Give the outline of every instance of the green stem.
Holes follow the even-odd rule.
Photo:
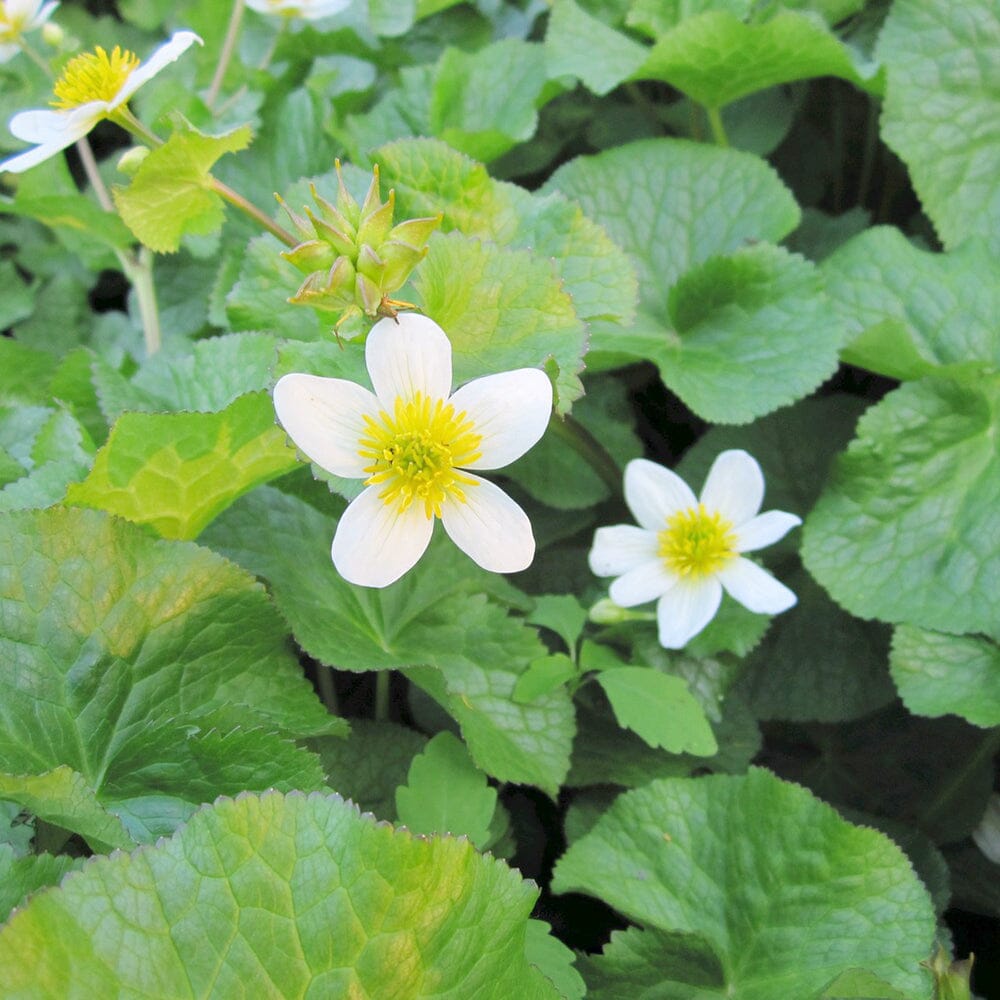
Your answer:
[[[152,254],[144,247],[135,258],[123,251],[115,251],[121,269],[132,285],[137,297],[147,355],[154,355],[161,347],[161,331],[154,285],[152,277]],[[85,173],[99,203],[105,211],[115,212],[114,203],[100,175],[96,159],[87,138],[83,136],[76,144]]]
[[[163,145],[163,141],[137,118],[126,104],[114,110],[109,116],[111,120],[137,138],[140,142],[153,148]]]
[[[35,62],[49,78],[53,78],[53,73],[49,65],[40,54],[27,44],[23,37],[18,38],[18,44],[21,50],[25,54]]]
[[[339,715],[339,700],[334,686],[332,669],[322,664],[317,664],[317,684],[321,699],[332,715]]]
[[[570,416],[561,418],[556,417],[549,422],[549,430],[573,448],[592,468],[610,489],[613,496],[618,494],[622,487],[622,474],[617,464],[608,452],[588,430]]]
[[[206,106],[211,110],[220,93],[224,77],[232,57],[238,38],[245,6],[244,0],[235,0],[231,12],[229,22],[217,65],[205,100]]]
[[[375,704],[375,721],[387,721],[389,717],[391,672],[387,670],[376,671]]]
[[[866,124],[866,132],[858,183],[858,191],[856,203],[863,207],[867,200],[873,174],[878,137],[878,106],[874,100],[869,100]]]
[[[723,123],[720,109],[715,107],[705,107],[706,113],[714,141],[719,146],[725,148],[729,148],[729,141]]]
[[[243,212],[288,246],[293,247],[297,245],[299,241],[286,230],[267,216],[265,213],[227,185],[215,178],[210,177],[211,187],[218,195]]]
[[[158,352],[161,346],[161,331],[152,269],[153,255],[148,248],[142,247],[139,251],[137,260],[128,264],[125,272],[131,281],[137,297],[147,354],[150,356]]]
[[[276,51],[279,41],[288,27],[288,19],[284,18],[280,28],[275,34],[260,63],[256,68],[261,74],[267,70]],[[244,82],[215,112],[215,117],[220,117],[248,91],[248,85]]]

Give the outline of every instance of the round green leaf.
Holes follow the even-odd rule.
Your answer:
[[[952,632],[985,632],[996,626],[996,594],[1000,589],[1000,466],[995,445],[1000,412],[1000,380],[995,376],[971,384],[939,378],[906,383],[868,411],[858,424],[857,437],[836,463],[830,484],[805,523],[802,554],[807,568],[841,605],[858,616]]]
[[[1000,33],[1000,10],[994,0],[964,0],[960,3],[942,3],[937,0],[895,0],[880,36],[878,53],[886,68],[886,95],[882,119],[882,137],[907,165],[915,188],[945,247],[954,247],[970,235],[979,234],[989,240],[994,253],[1000,250]]]
[[[200,811],[169,840],[131,854],[98,860],[59,888],[38,893],[0,932],[0,958],[8,997],[81,999],[112,995],[199,998],[241,996],[252,983],[253,996],[262,998],[372,996],[556,999],[558,992],[525,958],[525,926],[538,891],[501,862],[478,855],[467,841],[417,838],[363,816],[337,796],[268,793],[221,801]]]
[[[598,897],[647,928],[697,935],[707,943],[722,966],[725,986],[720,995],[747,1000],[814,996],[840,973],[856,967],[870,970],[897,988],[927,1000],[932,993],[928,974],[919,964],[930,953],[936,922],[930,899],[900,849],[876,830],[853,826],[801,787],[784,782],[765,770],[753,769],[747,775],[661,780],[620,796],[590,832],[571,845],[556,867],[553,888],[558,892],[582,891]]]
[[[988,638],[976,636],[952,636],[909,625],[896,627],[893,635],[890,668],[901,699],[914,714],[933,717],[951,714],[961,716],[975,725],[988,728],[1000,725],[1000,646]]]

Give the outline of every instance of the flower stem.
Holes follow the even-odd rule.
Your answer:
[[[53,78],[53,73],[49,65],[40,54],[33,49],[21,36],[17,43],[23,53],[36,63],[49,78]]]
[[[265,213],[227,185],[211,176],[211,188],[225,200],[239,209],[288,246],[293,247],[297,245],[299,241],[286,230],[268,217]]]
[[[724,126],[721,115],[720,109],[715,107],[707,107],[705,108],[712,135],[716,145],[724,148],[728,148],[730,144]]]
[[[161,347],[161,331],[154,285],[152,277],[152,254],[143,247],[135,257],[121,250],[115,251],[120,267],[136,293],[147,355],[155,354]],[[100,175],[98,166],[87,137],[82,137],[76,144],[85,173],[99,203],[105,211],[116,212],[115,205]]]
[[[317,685],[321,699],[331,714],[339,716],[339,702],[333,680],[333,669],[321,664],[317,664],[316,677]]]
[[[205,99],[206,106],[211,110],[219,96],[224,77],[232,57],[238,39],[245,6],[245,0],[234,0],[224,41],[211,83]]]
[[[621,489],[622,474],[617,464],[609,453],[591,433],[581,424],[570,416],[550,420],[549,430],[573,448],[591,467],[610,489],[613,496],[618,494]]]
[[[143,143],[154,148],[163,145],[163,141],[141,122],[133,113],[127,105],[123,105],[110,114],[110,119],[137,138]]]

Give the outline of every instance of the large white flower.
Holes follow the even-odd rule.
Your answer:
[[[297,373],[283,376],[274,388],[274,406],[280,422],[300,450],[319,466],[343,478],[364,479],[367,487],[351,504],[340,519],[331,550],[336,569],[351,583],[374,587],[387,587],[415,565],[429,543],[435,518],[440,518],[449,537],[479,565],[493,572],[517,572],[531,564],[535,548],[531,525],[523,510],[497,486],[466,470],[499,469],[521,456],[539,440],[548,424],[552,403],[552,385],[541,369],[525,368],[477,378],[452,393],[452,348],[444,331],[429,318],[411,312],[377,322],[367,337],[365,357],[374,392],[348,380]]]
[[[73,57],[54,86],[54,108],[21,112],[10,119],[9,130],[19,139],[36,144],[33,148],[0,163],[0,171],[22,172],[48,159],[88,134],[98,122],[124,112],[127,102],[137,90],[175,60],[195,42],[202,44],[199,36],[189,31],[179,31],[155,51],[144,64],[134,54],[116,46],[110,54],[100,47],[93,52]]]
[[[300,17],[306,20],[315,20],[336,14],[350,6],[351,0],[246,0],[248,6],[259,13],[277,15],[288,17]]]
[[[23,34],[41,27],[47,22],[58,5],[57,1],[47,2],[40,0],[0,0],[0,63],[6,62],[20,51],[20,40]]]
[[[707,625],[718,609],[723,589],[754,613],[775,614],[788,609],[797,602],[794,593],[741,553],[757,550],[776,541],[802,522],[797,516],[777,510],[758,514],[764,494],[764,480],[759,464],[743,450],[722,452],[711,466],[700,500],[673,471],[641,458],[627,463],[623,485],[626,502],[640,526],[622,525],[597,529],[588,562],[595,575],[619,577],[610,585],[610,599],[625,608],[656,599],[659,642],[666,648],[681,648]]]

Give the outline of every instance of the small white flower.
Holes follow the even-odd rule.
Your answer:
[[[415,565],[429,543],[435,518],[439,516],[450,538],[480,566],[499,573],[521,571],[531,563],[535,549],[531,525],[523,510],[497,486],[465,470],[499,469],[521,456],[541,438],[548,424],[552,403],[552,385],[541,369],[525,368],[475,379],[451,394],[452,347],[444,331],[427,316],[406,313],[377,322],[368,335],[364,356],[374,392],[348,380],[297,373],[283,376],[274,388],[274,406],[281,424],[300,450],[321,467],[340,477],[365,480],[367,488],[351,503],[339,521],[331,549],[337,571],[352,584],[385,588]]]
[[[44,109],[21,112],[10,119],[9,130],[20,139],[37,145],[0,163],[0,171],[22,172],[48,159],[88,134],[99,121],[116,116],[136,91],[196,42],[202,44],[199,36],[189,31],[178,31],[142,64],[135,55],[116,46],[110,55],[100,46],[92,53],[84,53],[71,60],[54,86],[54,110]]]
[[[246,0],[247,6],[259,13],[302,18],[306,20],[315,20],[336,14],[350,6],[351,0]]]
[[[56,1],[44,3],[40,0],[0,0],[0,63],[6,62],[20,51],[20,39],[25,33],[40,28],[47,22],[58,5]]]
[[[777,510],[758,514],[764,494],[764,480],[759,464],[742,449],[722,452],[711,466],[700,500],[673,471],[641,458],[629,462],[624,472],[625,501],[640,526],[622,525],[597,529],[588,561],[597,576],[618,576],[609,589],[611,600],[625,608],[656,599],[660,645],[672,649],[681,648],[706,626],[718,610],[723,589],[754,613],[776,614],[796,604],[795,594],[760,567],[739,555],[774,543],[802,521],[797,516]]]

